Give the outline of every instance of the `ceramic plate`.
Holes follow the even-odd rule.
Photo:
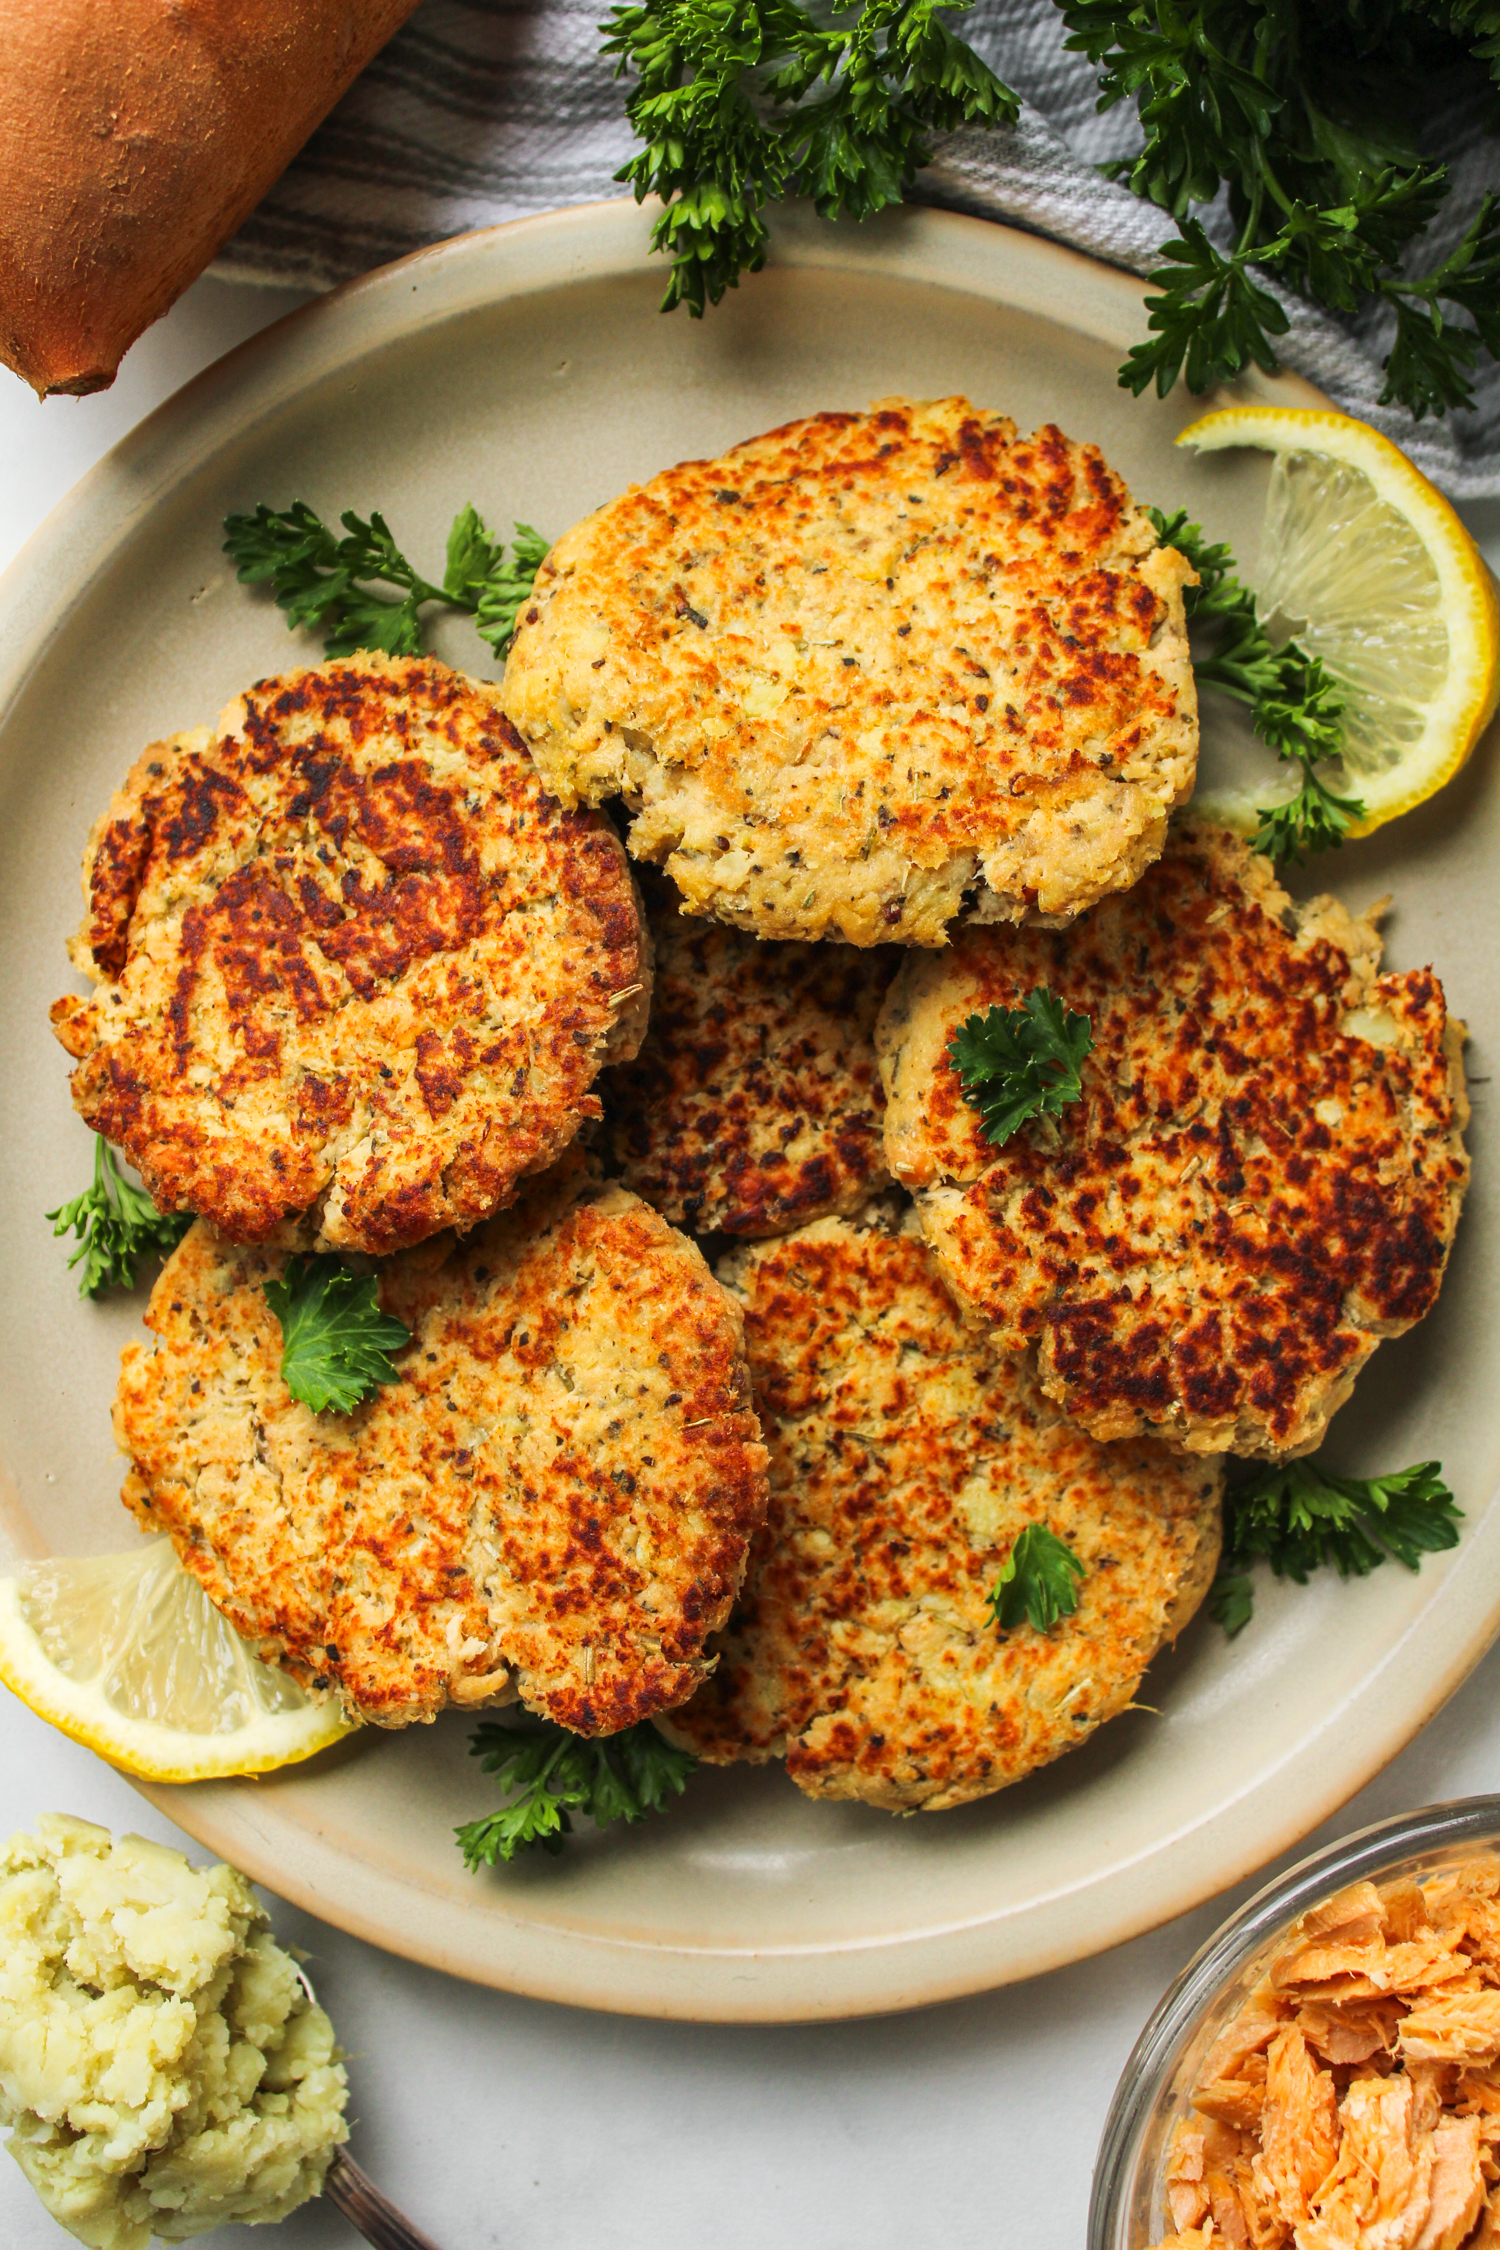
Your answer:
[[[86,1552],[129,1545],[108,1418],[119,1348],[137,1332],[144,1297],[83,1305],[41,1214],[82,1185],[91,1155],[45,1010],[72,983],[62,943],[79,916],[79,854],[89,826],[144,743],[209,719],[249,680],[310,656],[267,602],[236,585],[219,549],[225,510],[302,496],[325,512],[379,506],[417,561],[440,560],[446,525],[462,502],[557,533],[628,482],[815,409],[953,392],[1100,443],[1139,496],[1191,508],[1253,556],[1267,470],[1257,455],[1193,462],[1171,440],[1201,404],[1130,400],[1113,371],[1143,327],[1141,284],[1036,239],[967,218],[908,209],[869,227],[832,229],[794,213],[777,225],[772,263],[702,323],[656,313],[663,272],[645,257],[648,216],[613,203],[477,234],[414,257],[299,311],[204,373],[90,472],[17,560],[0,596],[0,924],[9,1041],[0,1086],[5,1297],[0,1456],[9,1533],[18,1552]],[[778,1770],[704,1772],[670,1816],[622,1834],[583,1835],[562,1858],[469,1877],[451,1835],[490,1800],[459,1716],[399,1735],[368,1734],[283,1778],[150,1792],[182,1828],[291,1900],[374,1942],[476,1980],[573,2003],[666,2016],[780,2021],[895,2009],[1001,1983],[1097,1951],[1199,1902],[1293,1842],[1369,1778],[1458,1684],[1500,1624],[1500,1432],[1496,1198],[1483,1084],[1477,1090],[1475,1181],[1440,1309],[1410,1338],[1384,1347],[1337,1426],[1337,1454],[1364,1469],[1440,1455],[1468,1514],[1462,1547],[1423,1568],[1263,1594],[1253,1628],[1232,1648],[1204,1617],[1150,1673],[1143,1701],[1060,1765],[977,1807],[909,1820],[801,1798]],[[1500,792],[1488,747],[1436,804],[1341,855],[1332,873],[1352,904],[1392,890],[1391,964],[1436,963],[1475,1036],[1470,1067],[1483,1078],[1500,1029]],[[487,672],[489,653],[460,619],[435,639],[449,660]],[[1252,393],[1320,403],[1291,381]]]

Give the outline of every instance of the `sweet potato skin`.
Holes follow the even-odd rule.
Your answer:
[[[0,200],[0,357],[42,396],[108,388],[128,347],[201,272],[359,72],[412,11],[416,0],[109,0],[11,0],[6,10],[6,66],[0,74],[0,150],[4,151],[5,195]]]

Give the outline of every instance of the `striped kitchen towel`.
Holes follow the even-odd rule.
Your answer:
[[[632,150],[621,85],[600,53],[598,25],[607,0],[428,0],[367,69],[223,252],[214,270],[232,277],[324,288],[428,243],[477,227],[622,193],[613,178]],[[1127,105],[1099,117],[1095,73],[1084,58],[1063,52],[1063,27],[1052,0],[979,0],[963,22],[965,35],[1025,101],[1019,125],[1005,132],[965,131],[940,139],[916,190],[920,200],[1027,227],[1136,273],[1148,271],[1171,227],[1159,211],[1101,177],[1095,165],[1130,150],[1139,130]],[[1377,402],[1393,320],[1382,306],[1344,323],[1287,296],[1292,325],[1281,354],[1350,411],[1380,426],[1455,498],[1500,497],[1500,368],[1482,365],[1475,411],[1421,424]],[[1473,100],[1432,119],[1428,135],[1453,170],[1457,191],[1426,255],[1441,256],[1486,184],[1500,185],[1500,146],[1489,127],[1488,104]]]

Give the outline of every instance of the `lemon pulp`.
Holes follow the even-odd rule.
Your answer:
[[[311,1697],[292,1679],[259,1660],[176,1559],[170,1540],[162,1538],[130,1553],[27,1564],[0,1585],[0,1676],[35,1712],[138,1778],[188,1780],[266,1771],[304,1759],[350,1730],[336,1702]]]
[[[1206,417],[1183,432],[1177,441],[1207,451],[1248,443],[1274,452],[1256,591],[1259,611],[1269,629],[1319,656],[1346,696],[1339,790],[1362,798],[1366,815],[1354,832],[1366,833],[1433,794],[1459,769],[1494,713],[1500,682],[1500,610],[1490,572],[1453,508],[1387,438],[1349,416],[1293,409],[1233,408]],[[1286,791],[1251,792],[1257,801]]]
[[[1391,770],[1426,731],[1427,713],[1449,676],[1450,648],[1437,569],[1410,522],[1377,494],[1368,476],[1348,463],[1308,453],[1280,454],[1274,463],[1266,510],[1258,600],[1263,619],[1322,660],[1346,693],[1342,762],[1356,780]]]

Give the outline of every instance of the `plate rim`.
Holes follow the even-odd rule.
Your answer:
[[[572,2005],[678,2021],[792,2023],[892,2012],[993,1988],[1092,1956],[1200,1905],[1295,1844],[1372,1779],[1455,1691],[1500,1630],[1500,1511],[1475,1510],[1461,1574],[1445,1570],[1432,1597],[1318,1730],[1218,1812],[1214,1836],[1190,1817],[1102,1877],[1097,1871],[1043,1900],[891,1934],[768,1946],[675,1943],[525,1920],[523,1893],[512,1902],[476,1884],[472,1908],[342,1849],[324,1822],[297,1823],[298,1864],[290,1867],[259,1816],[271,1789],[251,1779],[184,1787],[131,1783],[179,1828],[295,1905],[385,1950],[476,1983]],[[421,249],[297,307],[201,371],[121,438],[58,502],[0,577],[0,722],[47,655],[54,632],[162,494],[322,375],[485,304],[642,269],[655,207],[624,197],[506,222]],[[877,273],[1026,312],[1119,350],[1138,338],[1147,282],[1039,234],[967,214],[912,204],[861,226],[831,226],[796,205],[773,215],[771,262]],[[1397,1718],[1366,1730],[1356,1764],[1319,1756],[1356,1704],[1380,1691]],[[1326,408],[1324,395],[1292,372],[1271,380],[1254,371],[1230,394]],[[1088,1937],[1070,1935],[1074,1915],[1090,1892]],[[23,1508],[17,1524],[37,1552],[47,1545]],[[1478,1596],[1492,1555],[1496,1592],[1487,1607]],[[1297,1792],[1286,1786],[1291,1765],[1314,1771]]]

